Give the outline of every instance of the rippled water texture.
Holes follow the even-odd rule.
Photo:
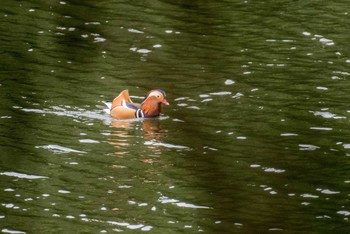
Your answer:
[[[2,0],[0,11],[0,148],[0,230],[4,233],[112,233],[116,232],[139,233],[238,233],[349,233],[350,163],[349,96],[350,84],[349,17],[350,5],[348,1],[126,1],[22,1]],[[115,121],[96,106],[115,97],[122,89],[128,89],[134,101],[141,101],[145,94],[152,88],[163,88],[171,105],[164,107],[162,118],[140,121]]]

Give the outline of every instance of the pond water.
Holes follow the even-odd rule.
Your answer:
[[[304,1],[165,1],[20,1],[2,0],[0,12],[0,150],[0,230],[4,233],[112,233],[117,232],[148,233],[264,233],[271,232],[294,233],[348,233],[350,210],[350,122],[350,90],[349,3],[343,0],[327,1],[308,0]],[[116,121],[95,106],[112,99],[122,90],[128,89],[134,101],[140,101],[149,90],[162,87],[171,106],[166,106],[160,118],[141,121]]]

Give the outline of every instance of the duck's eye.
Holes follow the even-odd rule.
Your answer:
[[[160,98],[160,95],[157,95],[157,98]]]

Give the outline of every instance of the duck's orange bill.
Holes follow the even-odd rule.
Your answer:
[[[162,104],[166,105],[170,105],[169,104],[166,99],[163,99],[162,102]]]

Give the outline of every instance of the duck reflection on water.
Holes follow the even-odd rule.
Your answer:
[[[114,146],[116,150],[114,154],[123,157],[134,152],[145,150],[151,150],[153,155],[157,155],[161,154],[161,147],[156,145],[146,144],[146,142],[161,142],[166,138],[167,132],[161,128],[161,119],[142,119],[144,120],[132,121],[111,121],[110,125],[111,127],[110,138],[108,143]]]

